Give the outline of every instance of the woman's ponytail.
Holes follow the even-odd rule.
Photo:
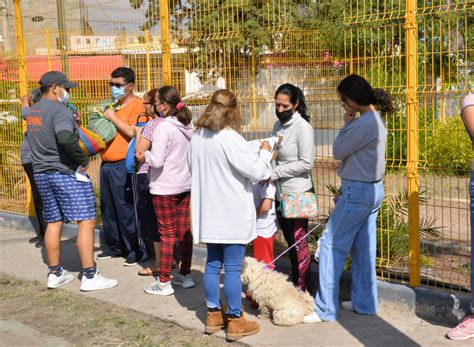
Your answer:
[[[157,95],[158,99],[163,103],[166,103],[170,109],[168,116],[174,116],[184,125],[188,125],[192,120],[192,113],[190,109],[181,101],[181,97],[179,91],[175,87],[169,86],[163,86],[158,90]]]
[[[187,125],[191,122],[192,118],[192,113],[190,109],[185,105],[181,102],[180,102],[176,105],[175,110],[172,114],[172,115],[176,117],[178,121],[180,121],[183,125]]]
[[[380,88],[376,88],[374,89],[373,90],[373,94],[374,102],[378,107],[382,114],[392,113],[394,111],[393,100],[392,96],[387,92],[384,90]]]
[[[305,119],[309,124],[310,122],[310,117],[307,113],[307,106],[305,101],[305,97],[303,91],[299,88],[295,88],[297,89],[298,101],[298,105],[297,109],[296,109],[303,119]]]

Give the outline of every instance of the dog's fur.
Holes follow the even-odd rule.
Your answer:
[[[289,326],[303,323],[304,316],[311,314],[314,310],[314,298],[310,296],[308,292],[303,292],[299,290],[288,280],[287,276],[276,271],[271,271],[265,268],[265,264],[251,257],[245,257],[243,264],[242,277],[242,282],[248,286],[248,290],[260,307],[261,312],[259,318],[271,318],[274,324],[284,326]]]

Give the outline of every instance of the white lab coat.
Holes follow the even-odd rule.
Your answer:
[[[256,212],[253,199],[253,183],[269,178],[271,174],[271,153],[267,151],[260,151],[260,154],[254,152],[247,141],[235,131],[229,128],[216,132],[204,128],[197,131],[191,140],[188,151],[188,164],[192,175],[191,194],[192,226],[194,243],[246,244],[256,238]]]

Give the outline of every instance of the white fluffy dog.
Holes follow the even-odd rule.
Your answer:
[[[310,296],[308,292],[303,292],[299,290],[289,281],[287,276],[279,272],[270,270],[265,268],[265,264],[251,257],[245,257],[243,264],[242,277],[242,282],[248,286],[248,290],[260,307],[261,312],[259,318],[271,318],[274,324],[284,326],[289,326],[303,323],[304,316],[311,314],[314,310],[314,298]]]

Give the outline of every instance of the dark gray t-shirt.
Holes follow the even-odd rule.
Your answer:
[[[28,141],[27,132],[25,132],[24,135],[23,140],[21,144],[20,150],[21,156],[21,163],[24,164],[32,163],[31,154],[31,149]],[[26,120],[26,116],[29,112],[30,111],[30,107],[22,107],[21,109],[21,113],[22,117]]]
[[[77,124],[74,115],[71,110],[59,103],[48,99],[42,99],[32,107],[26,117],[28,138],[31,150],[31,157],[33,165],[33,169],[35,173],[47,171],[57,171],[65,173],[77,170],[78,164],[58,147],[58,143],[56,135],[60,132],[66,130],[72,133],[78,138]]]

